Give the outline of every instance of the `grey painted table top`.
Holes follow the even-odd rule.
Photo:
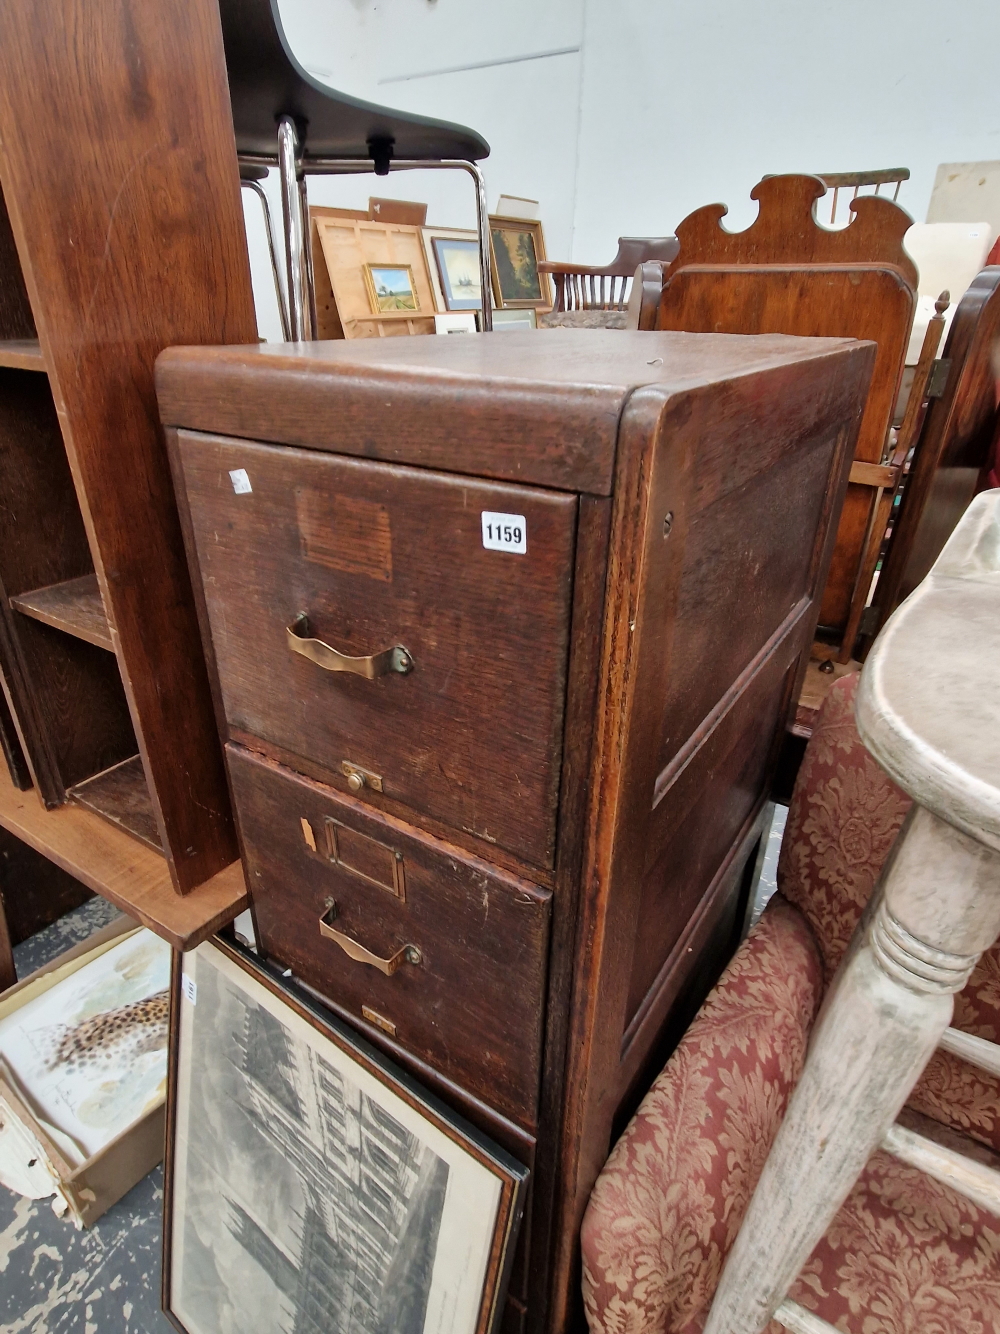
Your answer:
[[[979,494],[963,517],[926,579],[889,619],[864,665],[856,703],[857,724],[863,741],[894,780],[922,806],[989,847],[1000,852],[1000,489]]]

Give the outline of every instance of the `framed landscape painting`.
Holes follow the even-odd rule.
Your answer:
[[[538,264],[546,258],[540,222],[516,218],[489,216],[494,295],[496,303],[501,309],[536,308],[548,308],[551,304],[548,276],[538,272]]]
[[[435,262],[446,311],[479,310],[482,306],[482,291],[478,240],[438,235],[431,238]]]
[[[364,266],[365,280],[373,312],[378,314],[400,311],[416,311],[420,308],[411,265],[376,264],[369,263]]]
[[[498,1325],[529,1172],[461,1120],[251,953],[216,939],[174,959],[165,1189],[163,1307],[176,1328],[187,1334],[218,1334],[218,1330],[252,1330],[267,1334],[349,1330],[358,1334],[490,1334]]]

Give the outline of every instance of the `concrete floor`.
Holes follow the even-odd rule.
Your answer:
[[[162,1223],[162,1167],[157,1168],[88,1230],[79,1231],[53,1214],[49,1200],[29,1201],[0,1187],[0,1326],[0,1334],[171,1334],[172,1327],[160,1311],[160,1258]],[[118,911],[102,899],[95,899],[14,949],[18,975],[23,977],[114,919]],[[769,835],[766,856],[755,899],[754,921],[776,888],[775,873],[787,808],[777,805]]]

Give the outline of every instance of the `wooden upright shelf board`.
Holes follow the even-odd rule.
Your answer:
[[[5,769],[0,766],[0,825],[139,921],[180,950],[190,950],[247,907],[247,892],[241,865],[236,861],[190,892],[181,896],[174,890],[165,858],[93,812],[71,803],[46,812],[34,791],[20,792],[14,788]]]

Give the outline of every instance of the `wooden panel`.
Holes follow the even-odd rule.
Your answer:
[[[5,695],[0,692],[0,744],[11,780],[19,790],[26,790],[32,786],[31,774],[26,761],[22,745]]]
[[[846,229],[830,230],[818,225],[813,207],[826,188],[820,179],[807,176],[780,176],[763,179],[750,194],[761,205],[757,220],[743,232],[729,232],[720,225],[726,208],[715,204],[695,211],[676,228],[681,251],[666,272],[656,327],[674,329],[851,337],[875,340],[879,349],[856,450],[859,462],[880,463],[899,386],[915,303],[916,271],[901,242],[912,219],[887,198],[863,197],[852,202],[856,217]],[[867,593],[876,557],[866,548],[874,496],[866,487],[852,485],[846,496],[819,623],[836,635],[847,626],[855,599]]]
[[[140,756],[136,755],[71,788],[67,795],[76,803],[101,816],[115,826],[127,832],[155,851],[162,852],[162,846]]]
[[[0,8],[0,40],[5,70],[0,92],[0,176],[82,506],[105,605],[117,631],[120,662],[140,748],[167,839],[171,877],[181,893],[202,882],[233,860],[236,845],[166,456],[156,414],[152,362],[166,344],[257,340],[218,8],[211,0],[170,0],[150,6],[122,6],[115,0],[56,0],[40,24],[34,0],[11,0]],[[70,575],[61,572],[26,586],[34,589]]]
[[[631,1025],[653,988],[659,972],[749,816],[759,803],[771,757],[773,739],[783,726],[785,701],[792,687],[787,675],[803,645],[807,624],[795,623],[775,645],[750,682],[729,700],[728,706],[678,770],[674,766],[662,786],[647,831],[647,866],[643,879],[631,970],[626,1023]]]
[[[92,891],[60,867],[4,828],[0,827],[0,908],[5,915],[12,945],[17,945],[93,897]]]
[[[930,403],[874,597],[878,612],[878,628],[925,577],[976,491],[986,483],[982,472],[989,461],[996,425],[996,372],[992,360],[1000,329],[1000,265],[982,270],[961,300],[950,328],[944,355],[951,363],[943,396]]]
[[[47,635],[10,612],[7,598],[92,571],[93,566],[48,380],[19,370],[0,369],[0,589],[0,633],[4,682],[30,769],[43,800],[50,805],[61,802],[66,785],[123,756],[106,753],[106,739],[98,735],[101,708],[87,706],[88,681],[96,673],[98,695],[107,700],[118,670],[113,663],[94,663],[86,649],[80,654],[59,636]],[[59,732],[67,720],[73,736]]]
[[[459,857],[448,845],[415,836],[404,824],[372,816],[361,805],[230,745],[227,754],[261,947],[321,993],[387,1031],[409,1049],[529,1130],[536,1124],[550,895],[526,882],[498,874],[489,864]],[[348,860],[330,837],[352,834],[384,847],[401,868],[402,894]],[[321,937],[318,920],[334,901],[337,916],[330,925],[384,960],[410,944],[419,950],[420,963],[403,962],[391,976],[347,956],[336,941]]]
[[[96,575],[90,574],[11,597],[10,602],[15,609],[32,618],[97,646],[113,652],[114,647]]]
[[[576,498],[238,441],[208,439],[181,432],[178,445],[227,720],[231,725],[324,765],[336,787],[346,791],[344,760],[383,777],[384,795],[544,867],[553,864],[576,511]],[[364,655],[403,645],[413,658],[413,672],[374,680],[327,670],[289,651],[285,628],[305,611],[313,636],[349,655]],[[526,519],[526,554],[484,549],[481,516],[483,511],[513,513]],[[229,473],[244,469],[253,490],[236,495]]]
[[[165,859],[98,816],[71,803],[52,811],[44,811],[33,793],[23,794],[14,789],[5,773],[0,773],[0,825],[83,883],[150,928],[178,950],[193,948],[246,908],[248,901],[242,869],[237,861],[184,897],[176,895],[172,887]]]
[[[592,1185],[607,1154],[625,1079],[623,1045],[629,1014],[642,1032],[627,1045],[631,1071],[642,1068],[671,1012],[658,1009],[656,1026],[641,1025],[642,1001],[653,991],[671,991],[662,969],[679,934],[671,923],[708,898],[717,872],[733,855],[766,797],[770,774],[810,641],[875,350],[858,346],[831,356],[824,373],[804,363],[795,372],[747,376],[665,401],[652,390],[632,395],[621,425],[599,698],[604,701],[591,780],[590,825],[582,881],[560,1169],[565,1187],[556,1226],[549,1330],[571,1328],[579,1286],[578,1228]],[[718,504],[733,543],[761,541],[748,530],[771,521],[766,503],[755,511],[754,476],[765,471],[787,478],[787,513],[815,514],[813,541],[800,548],[795,579],[779,560],[773,568],[775,590],[805,586],[805,594],[743,672],[738,667],[743,652],[731,654],[727,683],[717,682],[717,706],[674,743],[673,773],[661,774],[659,748],[649,743],[679,706],[683,672],[674,672],[702,616],[712,624],[705,646],[724,656],[734,617],[726,602],[681,603],[687,572],[709,545],[695,527],[703,512],[731,493],[747,497],[746,537],[738,514]],[[678,821],[679,855],[687,827],[693,852],[683,903],[657,894],[655,881],[645,905],[661,949],[646,949],[642,900],[652,833],[673,815]],[[817,515],[811,481],[796,469],[800,450],[814,440],[825,442],[812,466],[826,475],[822,505]],[[773,656],[778,662],[747,712],[771,724],[769,738],[737,712],[738,702]],[[756,605],[771,609],[758,620],[754,637],[764,636],[782,598],[761,592]],[[699,807],[698,764],[713,791],[710,811]],[[700,964],[686,955],[677,962],[681,977],[694,976]],[[773,575],[766,562],[754,576],[765,584]],[[711,826],[721,812],[720,841],[713,842]],[[693,764],[690,792],[684,797],[684,773]],[[661,812],[653,810],[659,785]]]
[[[677,614],[686,631],[675,641],[666,706],[660,726],[658,762],[662,771],[784,621],[809,595],[811,556],[826,495],[834,433],[827,429],[822,435],[797,439],[797,447],[784,459],[727,491],[695,514],[691,520]]]
[[[732,375],[747,375],[828,355],[834,343],[802,345],[785,338],[725,338],[631,331],[547,329],[543,348],[534,332],[503,334],[502,341],[461,337],[340,341],[233,349],[169,349],[158,358],[157,383],[163,423],[232,436],[268,440],[385,461],[605,496],[611,493],[619,415],[634,388],[655,383],[678,393]],[[398,394],[404,382],[408,387],[406,411],[401,413]]]
[[[137,746],[129,709],[116,659],[104,649],[14,612],[19,661],[30,685],[54,768],[56,787],[54,794],[39,790],[47,804],[62,802],[66,789],[136,753]]]
[[[855,450],[858,459],[876,463],[881,459],[901,374],[915,297],[901,275],[894,269],[810,269],[748,266],[737,270],[700,265],[679,269],[664,288],[658,327],[738,333],[778,333],[871,339],[878,344],[874,376]],[[838,539],[820,617],[821,624],[836,627],[846,624],[871,510],[872,492],[867,486],[851,487],[844,505]]]
[[[38,339],[0,339],[0,367],[42,372],[47,370]]]
[[[3,191],[0,187],[0,340],[36,340],[36,330],[22,273]]]

